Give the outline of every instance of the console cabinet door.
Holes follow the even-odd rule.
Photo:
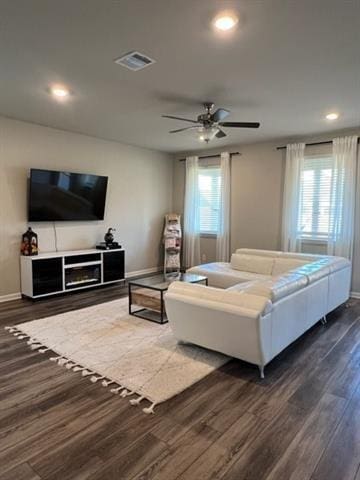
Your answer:
[[[32,260],[33,293],[34,296],[58,292],[63,290],[63,279],[62,258],[50,258],[47,259]]]
[[[104,283],[112,281],[120,280],[124,279],[124,251],[120,251],[118,252],[107,252],[103,254],[103,279]]]

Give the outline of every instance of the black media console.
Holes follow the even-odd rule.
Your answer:
[[[125,253],[123,249],[101,250],[92,249],[93,250],[70,251],[45,253],[35,256],[21,256],[21,291],[24,296],[36,298],[83,289],[96,286],[108,284],[125,280]]]

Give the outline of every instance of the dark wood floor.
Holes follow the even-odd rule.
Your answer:
[[[59,313],[114,299],[125,294],[125,289],[114,287],[33,303],[24,299],[0,305],[0,480],[85,480],[161,479],[198,480],[203,479],[252,480],[360,480],[360,302],[352,301],[349,308],[342,308],[330,315],[326,326],[317,325],[267,367],[265,381],[259,381],[257,369],[240,361],[233,361],[170,401],[157,407],[155,415],[149,416],[99,385],[48,361],[49,355],[34,353],[25,345],[3,330],[3,326]]]

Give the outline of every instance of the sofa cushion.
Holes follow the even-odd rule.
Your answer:
[[[231,257],[231,267],[236,270],[254,273],[265,275],[271,275],[274,262],[274,259],[270,257],[252,255],[240,254],[233,254]]]
[[[301,260],[294,258],[283,258],[279,257],[281,258],[275,258],[274,261],[272,272],[272,276],[277,276],[295,269],[299,267],[303,266],[309,263],[307,260]]]
[[[240,248],[235,251],[236,254],[241,254],[252,255],[269,257],[274,258],[279,257],[282,253],[281,251],[265,250],[258,249]]]
[[[258,282],[257,280],[252,280],[250,281],[242,282],[232,286],[226,289],[227,291],[240,292],[244,291],[245,290]]]
[[[245,293],[257,295],[270,299],[273,303],[280,300],[280,299],[293,293],[307,286],[308,280],[306,276],[294,273],[287,273],[270,280],[258,281],[244,290]]]
[[[242,282],[247,282],[251,280],[264,280],[270,278],[270,275],[264,275],[236,270],[231,267],[230,263],[224,262],[215,262],[213,263],[205,264],[194,267],[187,270],[190,273],[206,276],[208,279],[208,284],[211,286],[225,289]]]
[[[305,275],[308,279],[309,283],[312,283],[330,274],[330,270],[328,264],[321,261],[315,261],[317,262],[308,263],[305,265],[298,267],[300,268],[293,269],[290,273]]]
[[[206,286],[198,284],[193,284],[175,281],[169,287],[168,292],[176,294],[212,302],[222,303],[252,310],[264,315],[268,313],[272,310],[272,305],[269,299],[252,294],[247,294],[244,292],[235,292]]]
[[[286,252],[281,252],[281,258],[295,259],[307,261],[307,263],[316,261],[327,257],[323,255],[309,254],[304,253]]]

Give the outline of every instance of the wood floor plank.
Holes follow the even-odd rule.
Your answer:
[[[222,435],[180,476],[178,480],[208,480],[218,478],[233,464],[244,448],[254,441],[264,428],[266,424],[264,420],[251,414],[246,412]]]
[[[23,463],[6,472],[0,472],[0,476],[1,480],[41,480],[41,478],[27,463]]]
[[[179,440],[172,444],[171,448],[166,455],[165,453],[147,468],[134,478],[138,480],[174,480],[180,476],[200,455],[210,447],[219,436],[219,433],[209,427],[205,424],[198,424],[183,435]]]
[[[358,345],[360,341],[360,321],[355,321],[351,328],[347,332],[322,360],[319,365],[315,367],[305,382],[303,382],[290,398],[289,401],[304,409],[312,409],[317,403],[322,396],[323,392],[332,380],[336,379],[338,375],[342,372],[349,362],[354,349],[354,345]]]
[[[360,461],[360,387],[359,387],[350,401],[340,422],[329,442],[326,449],[319,462],[312,477],[312,480],[354,480],[357,473]]]
[[[265,479],[284,454],[290,443],[302,427],[306,419],[306,412],[294,405],[287,404],[277,415],[271,423],[267,424],[263,430],[254,441],[248,444],[234,464],[227,469],[220,478],[226,478],[226,480],[254,480]]]
[[[345,399],[328,394],[325,394],[305,423],[293,440],[266,480],[309,480],[335,428],[345,409],[347,402]]]

